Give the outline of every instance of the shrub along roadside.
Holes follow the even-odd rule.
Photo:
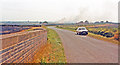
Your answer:
[[[34,63],[66,63],[66,58],[64,54],[64,49],[58,34],[57,35],[56,31],[52,30],[53,29],[46,28],[48,32],[47,36],[48,38],[48,43],[45,45],[44,45],[42,49],[39,50],[41,51],[36,54],[37,59],[34,60]]]

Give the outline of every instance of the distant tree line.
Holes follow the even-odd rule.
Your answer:
[[[99,24],[100,22],[100,24],[105,23],[113,23],[108,21],[103,22],[105,21],[99,21],[101,22],[98,21],[94,22]]]
[[[80,23],[85,23],[89,24],[89,21],[86,20],[85,22],[83,21],[77,22]]]
[[[46,21],[42,22],[38,22],[41,24],[48,24],[48,22]]]

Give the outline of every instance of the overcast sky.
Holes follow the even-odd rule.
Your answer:
[[[63,21],[78,21],[82,20],[97,21],[103,20],[106,21],[104,20],[114,21],[118,21],[118,1],[120,0],[1,0],[2,2],[1,1],[0,6],[2,3],[1,9],[2,17],[1,19],[5,21],[5,20],[9,21],[8,20],[12,21],[12,20],[16,21],[14,20],[28,20],[32,21],[33,20],[38,21],[36,20],[41,21],[45,21],[43,20],[50,21],[58,21],[62,19],[66,19]]]

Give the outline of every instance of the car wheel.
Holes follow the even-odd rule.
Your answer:
[[[78,33],[77,34],[78,36]]]

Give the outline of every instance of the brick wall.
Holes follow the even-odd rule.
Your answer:
[[[0,64],[3,63],[28,63],[34,60],[33,59],[33,58],[36,52],[39,51],[38,49],[47,42],[47,34],[46,30],[34,30],[36,31],[22,32],[24,33],[15,34],[10,36],[4,37],[3,36],[0,40],[1,41],[3,42],[1,43],[0,44],[2,47],[0,50]]]

